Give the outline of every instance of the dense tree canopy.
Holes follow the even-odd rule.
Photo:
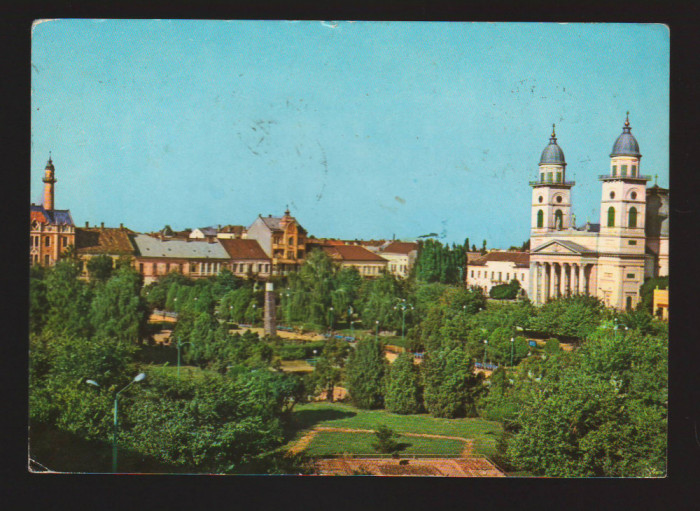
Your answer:
[[[446,284],[461,284],[464,280],[464,273],[466,265],[466,251],[464,246],[443,244],[437,240],[433,239],[427,239],[421,242],[418,257],[415,264],[415,273],[416,279],[426,282],[438,282]]]
[[[387,363],[383,351],[383,346],[380,342],[373,339],[359,341],[356,348],[351,352],[346,365],[346,386],[353,402],[360,408],[371,409],[383,407],[384,388]]]

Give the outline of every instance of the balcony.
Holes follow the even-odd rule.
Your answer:
[[[535,181],[529,181],[529,185],[534,187],[537,186],[566,187],[570,187],[575,185],[575,181],[544,181],[539,180]]]
[[[652,177],[648,175],[626,176],[608,174],[606,175],[599,175],[599,180],[603,181],[616,180],[630,180],[642,182],[650,181]]]

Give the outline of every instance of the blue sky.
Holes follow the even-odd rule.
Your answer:
[[[622,128],[626,110],[642,153],[641,173],[658,176],[658,185],[668,186],[669,150],[669,30],[663,25],[491,23],[85,20],[64,20],[38,22],[32,33],[31,203],[41,201],[41,176],[50,150],[56,167],[56,208],[70,209],[76,225],[104,222],[108,226],[124,225],[138,231],[226,224],[250,225],[258,214],[282,215],[286,205],[311,235],[346,238],[411,238],[435,231],[447,242],[488,240],[489,247],[519,245],[529,237],[531,190],[527,182],[535,178],[539,158],[555,122],[558,139],[567,159],[567,178],[577,180],[572,195],[577,222],[598,221],[601,185],[596,176],[608,172],[610,151]]]

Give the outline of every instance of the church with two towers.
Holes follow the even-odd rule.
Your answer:
[[[599,224],[576,225],[572,207],[571,191],[576,182],[567,180],[565,157],[553,130],[550,141],[541,154],[538,179],[530,184],[532,189],[529,288],[528,295],[535,304],[541,305],[554,298],[576,294],[596,296],[608,306],[621,310],[631,310],[640,300],[640,287],[647,278],[668,276],[668,244],[669,190],[658,186],[646,187],[650,177],[641,173],[641,155],[638,142],[632,134],[628,116],[610,155],[610,167],[607,173],[599,176],[602,186]]]

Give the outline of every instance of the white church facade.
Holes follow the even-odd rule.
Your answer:
[[[669,191],[656,185],[647,189],[650,177],[641,174],[639,146],[626,119],[622,133],[615,142],[612,150],[609,173],[599,176],[602,183],[602,193],[600,209],[601,224],[576,225],[572,209],[571,191],[575,183],[566,179],[566,164],[563,151],[559,146],[554,131],[540,158],[538,179],[530,183],[532,191],[529,283],[528,295],[535,304],[540,305],[551,299],[572,294],[583,294],[599,297],[607,306],[622,310],[630,310],[640,301],[640,288],[646,278],[668,276],[668,231]]]

